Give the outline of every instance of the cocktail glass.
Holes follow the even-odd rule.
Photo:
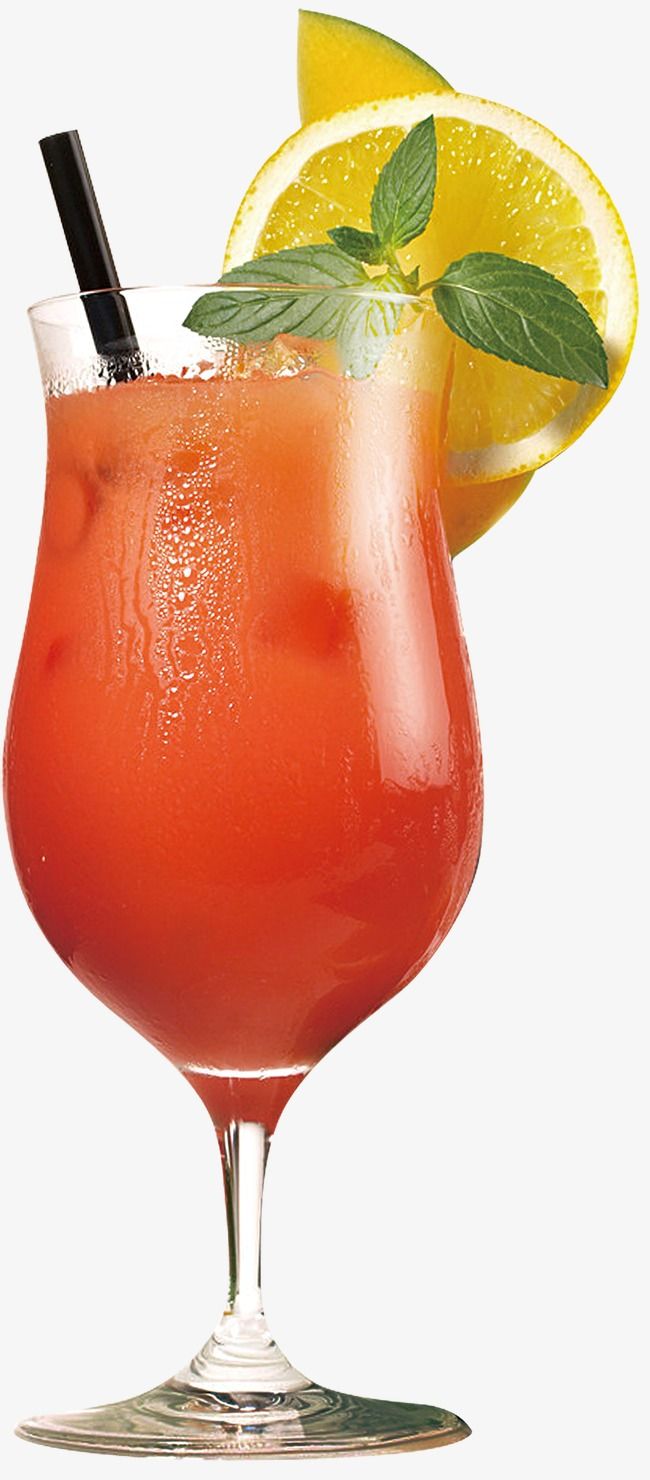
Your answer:
[[[373,369],[377,316],[369,314],[367,375],[344,374],[332,344],[284,336],[262,345],[202,339],[181,326],[199,288],[125,290],[140,349],[129,357],[119,341],[98,356],[88,328],[88,295],[51,300],[30,310],[47,399],[48,465],[44,515],[31,603],[10,712],[6,749],[6,800],[15,863],[30,907],[51,944],[82,982],[170,1058],[202,1097],[216,1128],[223,1166],[230,1251],[230,1286],[225,1315],[203,1349],[178,1376],[133,1399],[81,1413],[27,1420],[18,1433],[43,1444],[128,1453],[307,1455],[421,1447],[454,1441],[469,1432],[462,1420],[437,1407],[369,1400],[320,1387],[295,1370],[278,1349],[264,1320],[260,1289],[260,1210],[269,1140],[286,1101],[316,1061],[419,971],[450,928],[469,889],[478,857],[482,801],[479,743],[471,681],[436,494],[445,410],[445,346],[430,310],[401,300],[403,324]]]

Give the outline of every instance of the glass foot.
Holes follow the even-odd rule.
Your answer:
[[[73,1414],[25,1420],[17,1430],[19,1436],[37,1443],[70,1449],[123,1454],[217,1456],[303,1456],[334,1455],[366,1450],[375,1452],[423,1449],[446,1444],[465,1438],[471,1431],[461,1419],[444,1410],[430,1406],[374,1400],[336,1392],[307,1381],[290,1391],[224,1392],[201,1390],[178,1379],[174,1379],[130,1400]]]

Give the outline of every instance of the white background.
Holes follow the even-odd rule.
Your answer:
[[[272,1153],[265,1220],[266,1300],[277,1337],[298,1366],[326,1384],[387,1397],[436,1402],[460,1411],[475,1429],[471,1441],[439,1453],[366,1460],[368,1467],[459,1480],[648,1477],[647,1074],[647,656],[648,478],[647,360],[640,339],[625,385],[586,438],[540,475],[508,518],[455,564],[482,725],[487,799],[484,851],[472,894],[450,937],[417,982],[334,1051],[291,1102]],[[37,1450],[10,1437],[19,1417],[123,1397],[170,1375],[203,1340],[224,1295],[225,1233],[211,1130],[202,1107],[172,1068],[77,984],[45,943],[24,904],[3,842],[0,884],[4,997],[2,1436],[8,1476],[126,1475],[135,1462]],[[44,450],[40,387],[24,309],[31,300],[75,286],[36,142],[41,134],[79,127],[124,282],[214,279],[232,212],[262,158],[297,125],[294,76],[295,10],[290,0],[227,7],[196,0],[181,5],[21,1],[5,17],[2,138],[3,494],[1,697],[6,708],[24,621],[39,522]],[[549,0],[536,9],[517,0],[411,7],[338,0],[349,16],[395,34],[461,86],[535,115],[587,157],[618,203],[642,264],[648,194],[641,144],[647,99],[646,67],[631,0],[600,8]]]

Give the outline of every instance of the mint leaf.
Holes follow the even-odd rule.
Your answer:
[[[342,316],[340,300],[315,289],[300,292],[257,290],[251,287],[235,292],[208,293],[199,299],[184,321],[186,327],[205,337],[231,339],[241,343],[269,343],[277,334],[298,334],[308,337],[331,339],[336,337]]]
[[[369,292],[355,295],[342,320],[337,337],[342,369],[355,378],[364,378],[373,371],[382,358],[388,343],[397,328],[402,309],[399,298],[394,296],[386,297],[386,293],[395,294],[395,284],[388,273],[385,278],[368,283]]]
[[[222,278],[219,291],[206,293],[192,306],[184,326],[206,337],[230,338],[243,343],[267,343],[279,334],[298,334],[302,336],[337,341],[343,370],[357,378],[370,374],[380,360],[399,319],[402,307],[399,296],[402,275],[386,273],[379,279],[369,279],[360,262],[342,253],[336,245],[320,244],[270,254],[233,269]],[[227,292],[229,283],[238,291]]]
[[[571,289],[541,267],[488,252],[469,254],[450,265],[440,279],[432,286],[434,303],[448,327],[468,343],[498,357],[557,377],[606,388],[608,384],[608,366],[603,341],[588,313]]]
[[[381,243],[374,233],[361,231],[351,227],[342,226],[328,230],[328,235],[338,248],[349,256],[371,265],[377,265],[386,261],[386,255]]]
[[[371,221],[373,232],[384,248],[393,251],[406,245],[424,231],[432,212],[436,181],[437,157],[434,118],[430,116],[410,130],[381,171],[373,194],[371,208]]]
[[[206,337],[226,337],[245,343],[266,343],[279,334],[291,333],[314,338],[335,339],[347,310],[345,296],[317,290],[338,288],[345,290],[367,286],[369,281],[362,266],[328,243],[294,249],[287,249],[243,264],[224,275],[219,291],[205,294],[195,303],[184,321],[186,327]],[[229,293],[223,289],[229,284],[242,285],[237,292]],[[272,285],[278,285],[277,291],[268,291]],[[299,291],[281,291],[285,286]]]
[[[347,286],[357,283],[367,283],[367,277],[361,265],[354,261],[333,244],[323,243],[281,250],[275,253],[265,255],[236,267],[223,275],[221,283],[253,283],[307,285],[314,283],[323,286]]]

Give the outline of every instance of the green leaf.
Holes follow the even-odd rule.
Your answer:
[[[367,282],[366,275],[361,265],[351,259],[334,244],[322,243],[287,249],[263,256],[232,269],[221,278],[220,283],[264,283],[276,284],[345,286]]]
[[[388,274],[380,285],[376,279],[368,285],[370,292],[355,295],[341,323],[337,337],[342,369],[355,378],[364,378],[373,371],[382,358],[388,343],[397,328],[402,308],[401,302],[393,296],[386,297],[386,293],[394,294],[394,285]]]
[[[284,250],[243,264],[224,275],[219,291],[205,294],[194,304],[184,322],[186,327],[206,337],[226,337],[245,343],[266,343],[279,334],[291,333],[314,338],[335,339],[346,312],[345,290],[367,286],[369,280],[361,264],[346,256],[335,245],[319,244],[312,246]],[[232,293],[224,291],[229,283],[239,289]],[[319,291],[324,288],[328,290],[340,288],[342,294]],[[284,286],[298,291],[281,291]],[[277,291],[268,290],[278,284]]]
[[[343,370],[358,378],[370,374],[380,360],[402,312],[399,296],[402,281],[399,273],[388,273],[371,281],[360,262],[343,254],[336,245],[322,244],[277,252],[244,264],[225,274],[218,291],[206,293],[195,303],[185,321],[185,326],[206,337],[229,338],[245,343],[267,343],[277,335],[290,333],[326,340],[337,340]],[[226,291],[231,284],[236,291]]]
[[[451,264],[433,287],[433,297],[436,307],[449,328],[471,345],[503,359],[561,378],[606,388],[608,384],[608,366],[603,341],[589,314],[571,289],[542,268],[493,253],[471,253]]]
[[[382,170],[373,194],[371,208],[371,222],[374,233],[385,249],[394,250],[406,245],[424,231],[432,212],[436,181],[436,138],[434,121],[431,115],[417,125],[407,134]]]
[[[351,227],[341,226],[328,230],[328,235],[338,248],[349,256],[368,264],[377,265],[385,262],[385,252],[380,241],[373,232],[361,231]]]

